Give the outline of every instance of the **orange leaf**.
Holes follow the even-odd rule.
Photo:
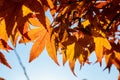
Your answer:
[[[29,62],[33,61],[33,60],[39,56],[45,47],[46,37],[47,37],[46,33],[47,33],[45,29],[43,33],[40,34],[42,34],[36,41],[33,45],[31,50],[30,53],[30,57]]]
[[[106,66],[104,70],[108,68],[108,69],[110,73],[110,69],[112,65],[112,58],[113,58],[115,57],[111,54],[113,53],[108,53],[110,54],[105,55],[105,58]]]
[[[95,46],[95,50],[97,59],[97,62],[100,62],[100,65],[103,57],[103,49],[104,47],[109,50],[111,49],[111,45],[110,44],[106,38],[98,37],[94,37]]]
[[[37,18],[29,18],[30,25],[31,24],[34,26],[39,27],[43,26],[39,21]]]
[[[120,71],[120,53],[115,51],[114,50],[115,57],[116,58],[112,59],[112,63],[116,66],[119,71]]]
[[[73,60],[70,60],[69,63],[70,68],[73,74],[76,76],[75,72],[74,71],[75,62],[77,61]]]
[[[101,2],[97,2],[96,5],[97,8],[101,8],[105,6],[108,2],[109,1],[99,1]]]
[[[66,62],[67,60],[65,53],[62,54],[63,62],[63,66]]]
[[[50,34],[48,32],[47,36],[48,34],[47,38],[46,47],[48,54],[54,61],[58,66],[59,64],[57,58],[57,53],[55,45],[55,41],[54,43],[55,39],[54,41],[55,37],[53,34],[51,38],[50,39]]]
[[[6,59],[5,60],[5,56],[0,52],[0,63],[1,63],[5,65],[10,68],[11,68]]]
[[[24,43],[35,40],[36,38],[40,36],[40,34],[42,34],[43,33],[45,29],[39,28],[35,29],[32,29],[24,34],[22,35],[25,36],[26,36],[30,39],[28,39],[25,37],[21,38],[19,42],[20,43]]]
[[[48,4],[51,10],[52,9],[54,8],[53,1],[51,0],[47,0]]]

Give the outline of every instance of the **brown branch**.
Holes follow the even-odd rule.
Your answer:
[[[110,26],[111,26],[116,19],[120,17],[120,13],[119,13],[115,15],[112,19],[108,25],[106,29],[106,31],[109,31]]]

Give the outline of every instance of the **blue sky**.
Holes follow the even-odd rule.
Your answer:
[[[58,55],[58,59],[59,59],[60,66],[56,65],[53,61],[47,54],[46,50],[44,50],[42,54],[36,59],[32,62],[30,63],[28,62],[29,58],[29,53],[32,43],[27,43],[29,44],[18,44],[16,48],[17,51],[19,55],[22,60],[23,63],[26,68],[28,74],[30,78],[30,80],[80,80],[84,79],[91,80],[117,80],[118,74],[118,72],[114,66],[112,66],[110,75],[108,72],[108,70],[103,71],[103,70],[105,67],[105,63],[103,63],[102,67],[100,67],[98,63],[94,64],[94,63],[96,60],[94,52],[90,57],[90,61],[92,62],[94,62],[90,65],[87,64],[83,66],[81,70],[80,70],[78,62],[76,63],[75,72],[77,75],[77,77],[74,76],[70,70],[69,67],[68,63],[66,63],[63,67],[62,62],[61,55]],[[16,56],[15,55],[14,51],[10,51],[9,53],[4,52],[5,55],[12,68],[13,69],[10,69],[5,66],[1,64],[0,65],[0,77],[2,77],[6,79],[7,80],[26,80],[25,76],[24,75],[23,71],[19,64]],[[102,60],[104,61],[104,59]]]

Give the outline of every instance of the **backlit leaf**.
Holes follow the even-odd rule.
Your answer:
[[[90,26],[90,24],[89,20],[86,20],[81,23],[85,29],[89,24]]]
[[[39,37],[42,32],[44,32],[45,29],[43,27],[43,30],[41,26],[40,28],[32,29],[24,34],[23,35],[23,38],[20,39],[19,43],[24,43],[29,42],[34,40],[38,37]],[[30,38],[28,39],[25,37],[24,36],[26,36]]]
[[[72,72],[75,76],[77,76],[74,71],[75,63],[77,61],[73,60],[69,60],[69,65]]]
[[[40,36],[35,42],[32,47],[30,53],[30,57],[29,62],[30,62],[39,56],[45,47],[46,38],[47,36],[46,35],[47,33],[45,29],[44,32],[43,30]]]
[[[33,25],[34,26],[39,27],[43,26],[39,21],[37,18],[29,18],[29,23]]]
[[[27,16],[29,14],[33,12],[29,9],[31,8],[29,8],[24,5],[22,5],[23,17]]]
[[[4,19],[0,19],[0,38],[1,38],[6,41],[8,40],[8,36],[6,30],[6,24]]]
[[[106,66],[104,70],[108,68],[108,69],[110,73],[110,69],[112,65],[112,58],[114,58],[114,56],[112,56],[112,53],[108,53],[110,54],[105,55]]]
[[[103,49],[105,48],[109,50],[111,49],[111,45],[110,44],[106,38],[98,37],[94,37],[95,46],[95,50],[97,59],[98,60],[96,61],[101,63],[103,56]]]
[[[50,39],[50,34],[48,32],[47,36],[48,35],[47,37],[46,48],[49,56],[53,59],[55,63],[59,65],[57,58],[57,52],[55,44],[55,36],[53,34],[51,38]]]
[[[51,9],[55,8],[54,7],[52,0],[47,0],[48,4],[50,8]]]

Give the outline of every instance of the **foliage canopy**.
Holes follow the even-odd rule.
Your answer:
[[[82,67],[85,63],[90,64],[89,57],[94,50],[97,58],[96,62],[99,62],[101,66],[102,64],[102,59],[105,58],[106,65],[105,69],[107,68],[110,72],[111,65],[115,65],[115,66],[118,70],[120,73],[120,36],[120,25],[120,0],[66,0],[0,0],[0,49],[3,50],[9,51],[14,49],[8,45],[8,40],[12,41],[13,46],[14,46],[18,45],[16,43],[20,37],[19,43],[25,43],[29,42],[34,41],[34,43],[31,48],[29,62],[33,61],[36,58],[41,54],[45,47],[48,53],[48,54],[52,59],[55,63],[59,65],[57,58],[57,54],[61,53],[63,60],[63,64],[65,64],[68,60],[70,68],[74,75],[74,68],[76,60],[78,60],[81,66]],[[0,53],[0,63],[1,63],[11,68],[4,55],[1,51]],[[46,14],[44,14],[49,10],[52,17],[53,21],[51,24],[50,20]],[[33,26],[35,27],[31,27],[31,25]]]

